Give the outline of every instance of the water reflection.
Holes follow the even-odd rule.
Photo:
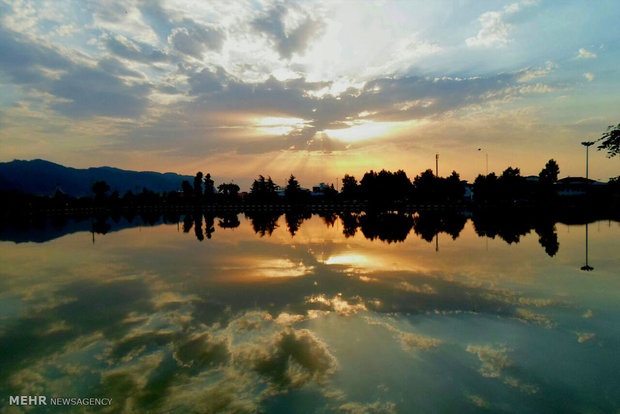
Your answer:
[[[592,270],[588,264],[588,223],[601,218],[596,216],[536,214],[528,211],[488,212],[462,213],[450,211],[426,211],[412,212],[371,210],[362,212],[349,211],[329,212],[324,211],[315,213],[329,229],[337,223],[342,226],[342,233],[346,238],[355,237],[359,230],[366,239],[391,243],[404,242],[412,233],[430,244],[434,240],[438,251],[440,233],[445,233],[454,240],[458,238],[468,220],[472,222],[477,236],[493,239],[497,237],[509,244],[520,242],[521,238],[533,231],[538,235],[539,244],[551,258],[555,256],[560,248],[556,228],[557,223],[573,224],[586,223],[586,264],[582,270]],[[222,229],[234,229],[240,226],[240,213],[234,211],[210,212],[195,210],[190,213],[148,211],[144,212],[128,211],[123,215],[71,216],[18,218],[4,221],[0,226],[0,240],[19,242],[44,242],[75,232],[89,230],[93,235],[134,227],[158,225],[164,223],[182,223],[184,233],[189,233],[193,227],[195,237],[199,241],[212,238],[216,225]],[[245,218],[250,220],[254,232],[261,237],[270,236],[279,226],[278,221],[283,215],[286,230],[293,238],[304,222],[313,216],[309,210],[274,211],[265,209],[244,212]]]
[[[582,223],[568,225],[559,218],[495,217],[433,212],[343,212],[327,213],[255,211],[243,214],[193,211],[188,214],[144,215],[40,221],[4,227],[0,252],[0,342],[0,395],[67,395],[113,397],[113,412],[473,412],[482,410],[516,412],[613,412],[618,406],[620,358],[615,354],[620,338],[617,331],[619,286],[617,244],[620,238],[618,223],[591,233],[590,259],[597,262],[597,272],[584,279],[577,262],[583,253]],[[443,232],[439,255],[433,242]],[[92,246],[89,232],[99,236]]]
[[[581,267],[581,270],[586,271],[590,271],[594,270],[594,268],[590,266],[589,267],[588,260],[589,255],[588,252],[588,223],[586,223],[585,226],[585,265]]]

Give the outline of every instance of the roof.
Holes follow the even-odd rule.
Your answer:
[[[605,183],[599,182],[591,179],[587,179],[583,177],[570,177],[570,176],[557,180],[558,184],[571,185],[583,185],[587,184],[592,185],[605,185]]]

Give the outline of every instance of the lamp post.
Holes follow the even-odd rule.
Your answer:
[[[588,180],[589,176],[588,168],[589,156],[589,147],[595,143],[591,141],[585,141],[580,143],[586,147],[586,180]]]

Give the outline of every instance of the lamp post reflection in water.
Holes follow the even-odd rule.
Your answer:
[[[583,271],[590,271],[594,270],[594,268],[588,265],[588,225],[586,222],[585,233],[585,258],[586,264],[580,268]]]

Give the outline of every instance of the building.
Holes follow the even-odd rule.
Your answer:
[[[559,196],[578,196],[585,195],[592,191],[596,191],[602,189],[606,186],[606,183],[599,182],[594,180],[588,179],[581,177],[565,177],[565,178],[558,180],[556,184],[556,191]]]

